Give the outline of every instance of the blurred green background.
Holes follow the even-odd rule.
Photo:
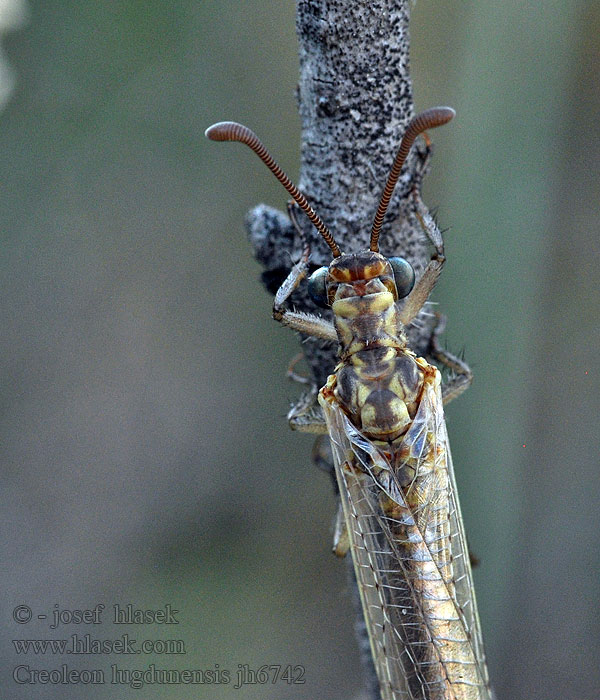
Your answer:
[[[359,697],[360,682],[345,566],[329,555],[335,500],[327,477],[309,464],[311,439],[288,431],[284,416],[298,390],[283,377],[298,342],[270,319],[270,298],[262,288],[242,225],[245,212],[260,200],[283,208],[286,194],[259,162],[242,148],[205,142],[204,127],[220,119],[238,119],[256,130],[292,177],[298,179],[299,123],[294,98],[297,70],[294,2],[179,0],[173,2],[30,0],[26,27],[2,36],[3,51],[17,79],[0,119],[0,198],[2,309],[2,675],[0,695],[7,698],[331,699]],[[472,389],[448,410],[449,430],[471,549],[481,558],[476,583],[492,678],[499,698],[591,700],[600,696],[598,599],[599,387],[598,207],[599,6],[587,2],[487,3],[419,0],[411,18],[413,81],[417,109],[450,103],[459,114],[450,127],[435,133],[436,153],[425,196],[446,228],[448,263],[435,297],[448,316],[448,347],[465,350],[476,376]],[[17,655],[11,639],[67,638],[74,633],[117,639],[125,628],[110,626],[66,625],[53,630],[36,616],[61,609],[93,608],[97,603],[178,609],[179,626],[145,625],[126,629],[134,639],[183,639],[186,655],[91,656]],[[148,685],[140,690],[110,683],[110,665],[142,669],[153,663],[159,668],[230,670],[233,683],[216,685]],[[106,685],[15,685],[10,675],[19,662],[35,668],[102,668],[108,676]],[[255,684],[233,689],[238,664],[305,666],[305,684]],[[25,603],[35,616],[29,624],[15,624],[11,611]]]

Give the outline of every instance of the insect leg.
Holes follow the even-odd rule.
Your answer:
[[[335,493],[339,494],[332,451],[325,421],[316,399],[317,394],[316,387],[313,383],[312,391],[302,397],[298,403],[288,412],[288,420],[291,428],[303,432],[319,433],[314,443],[311,455],[312,462],[320,469],[330,475]],[[349,540],[344,519],[341,503],[338,503],[338,508],[335,525],[333,551],[339,557],[344,557],[349,548]],[[309,379],[296,374],[293,369],[295,365],[304,356],[300,353],[292,361],[288,370],[288,377],[302,384],[311,383]]]
[[[406,300],[401,311],[401,321],[405,326],[414,319],[427,300],[441,273],[445,260],[444,244],[442,234],[430,213],[421,200],[419,189],[415,188],[413,192],[414,207],[413,212],[429,241],[435,247],[435,252],[423,274]]]
[[[312,462],[321,469],[329,473],[335,491],[339,494],[327,426],[316,400],[317,391],[313,391],[308,394],[304,395],[288,414],[288,420],[291,428],[303,432],[309,432],[318,435],[312,450]],[[336,555],[342,557],[346,554],[349,548],[349,540],[341,504],[338,501],[338,510],[336,519],[333,550]]]
[[[288,203],[288,213],[304,245],[304,249],[301,259],[293,268],[275,295],[273,307],[273,318],[286,326],[310,336],[328,340],[333,342],[337,341],[337,334],[332,323],[312,314],[292,311],[286,308],[286,302],[306,275],[308,268],[308,261],[310,254],[310,248],[306,239],[296,220],[293,208],[293,203]]]
[[[293,405],[287,415],[288,422],[292,430],[322,435],[326,435],[328,431],[326,423],[320,407],[317,402],[318,391],[316,385],[312,385],[311,390],[302,395],[297,403]]]
[[[439,338],[445,329],[446,319],[443,315],[436,313],[437,321],[432,333],[430,353],[433,358],[454,372],[454,376],[442,386],[442,395],[443,403],[446,404],[461,394],[468,388],[472,381],[473,376],[470,368],[465,361],[451,353],[442,347]]]
[[[423,132],[421,136],[425,144],[425,148],[424,151],[416,150],[417,161],[413,181],[413,190],[420,195],[423,180],[429,169],[432,153],[433,151],[431,139],[429,137],[427,132]]]
[[[296,430],[300,432],[307,432],[320,435],[327,435],[327,430],[325,421],[320,407],[317,402],[318,388],[310,378],[299,375],[294,370],[295,365],[303,358],[303,354],[299,353],[291,361],[287,371],[287,376],[294,381],[306,385],[310,385],[310,389],[301,396],[297,403],[293,405],[287,415],[288,421],[292,430]]]
[[[433,217],[423,202],[417,189],[413,189],[413,195],[414,207],[413,212],[419,222],[421,228],[429,241],[434,247],[438,258],[444,258],[445,253],[444,248],[444,244],[442,234]]]
[[[300,352],[292,358],[286,372],[286,376],[290,379],[300,384],[313,386],[314,382],[310,378],[299,374],[295,371],[295,367],[298,363],[304,359],[304,353]]]
[[[429,262],[427,267],[411,292],[406,299],[400,311],[400,320],[406,326],[415,318],[427,300],[441,273],[445,261],[444,257],[436,253]]]
[[[316,466],[330,475],[335,493],[339,494],[331,445],[321,409],[316,400],[317,389],[310,379],[296,373],[294,369],[296,364],[303,358],[303,354],[299,353],[292,359],[286,375],[292,380],[302,384],[310,384],[312,388],[308,395],[302,397],[298,403],[288,412],[288,420],[292,429],[306,432],[319,433],[313,445],[311,459]],[[339,502],[335,525],[333,550],[336,555],[342,557],[346,554],[349,548],[349,540],[346,528],[342,506]]]
[[[337,481],[327,426],[321,409],[317,402],[318,388],[310,379],[295,372],[295,366],[304,356],[301,352],[291,360],[286,375],[295,382],[310,386],[310,390],[302,396],[289,412],[287,417],[291,429],[303,432],[317,434],[311,455],[313,463],[331,476],[334,488],[337,493]],[[296,313],[285,309],[284,304],[306,274],[310,250],[307,240],[295,217],[294,202],[290,201],[288,205],[288,214],[303,244],[303,254],[299,264],[294,268],[277,293],[273,309],[273,316],[283,324],[307,334],[337,342],[337,334],[332,324],[316,316]],[[339,502],[334,539],[334,552],[339,556],[344,556],[350,547],[341,504]]]

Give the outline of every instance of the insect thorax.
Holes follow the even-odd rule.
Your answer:
[[[328,301],[334,314],[334,321],[340,344],[340,357],[344,359],[361,350],[381,346],[401,348],[406,347],[406,338],[399,318],[396,302],[398,297],[392,267],[386,258],[377,252],[365,251],[360,253],[343,255],[334,260],[328,268],[327,291]]]
[[[380,254],[368,252],[340,257],[330,266],[328,288],[340,345],[340,362],[328,385],[354,425],[368,437],[378,441],[392,442],[405,433],[415,415],[423,383],[423,375],[414,359],[414,355],[406,346],[406,338],[398,313],[393,273],[388,261]]]
[[[409,427],[416,413],[423,384],[423,374],[419,369],[411,351],[394,347],[381,346],[358,351],[339,364],[335,375],[331,375],[329,385],[339,403],[344,409],[353,424],[366,436],[376,441],[393,442],[403,435]]]

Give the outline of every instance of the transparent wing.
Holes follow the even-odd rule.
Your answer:
[[[455,477],[448,439],[446,437],[446,447],[448,471],[450,480],[449,509],[451,540],[451,545],[453,557],[453,576],[456,604],[463,617],[466,631],[471,641],[481,680],[485,686],[487,694],[481,697],[491,696],[482,632],[479,617],[471,566],[470,559],[458,495]]]
[[[427,366],[433,372],[426,381],[421,404],[405,440],[413,453],[419,453],[421,460],[426,461],[426,450],[419,446],[429,443],[435,454],[435,479],[430,478],[425,468],[421,482],[431,488],[424,487],[421,495],[423,519],[421,527],[426,532],[427,522],[443,522],[445,514],[441,512],[447,509],[448,527],[448,548],[430,549],[448,584],[449,589],[463,622],[465,633],[471,644],[479,676],[486,689],[488,696],[490,692],[484,648],[473,581],[470,559],[461,511],[443,408],[440,373],[435,367]]]
[[[329,430],[346,524],[374,660],[383,700],[489,700],[489,691],[479,624],[474,597],[469,560],[459,508],[442,407],[438,370],[427,365],[423,394],[415,419],[400,444],[385,452],[362,435],[350,422],[331,394],[322,403]]]

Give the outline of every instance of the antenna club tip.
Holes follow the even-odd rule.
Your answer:
[[[456,110],[455,110],[451,107],[447,106],[443,108],[448,112],[450,120],[456,116]]]
[[[209,139],[215,141],[224,141],[237,140],[232,137],[235,131],[235,128],[239,126],[236,122],[226,121],[219,122],[212,125],[206,129],[204,135]]]
[[[434,108],[438,113],[441,120],[443,120],[442,123],[446,123],[453,119],[456,115],[456,111],[452,107],[446,106],[442,106],[440,107]]]

